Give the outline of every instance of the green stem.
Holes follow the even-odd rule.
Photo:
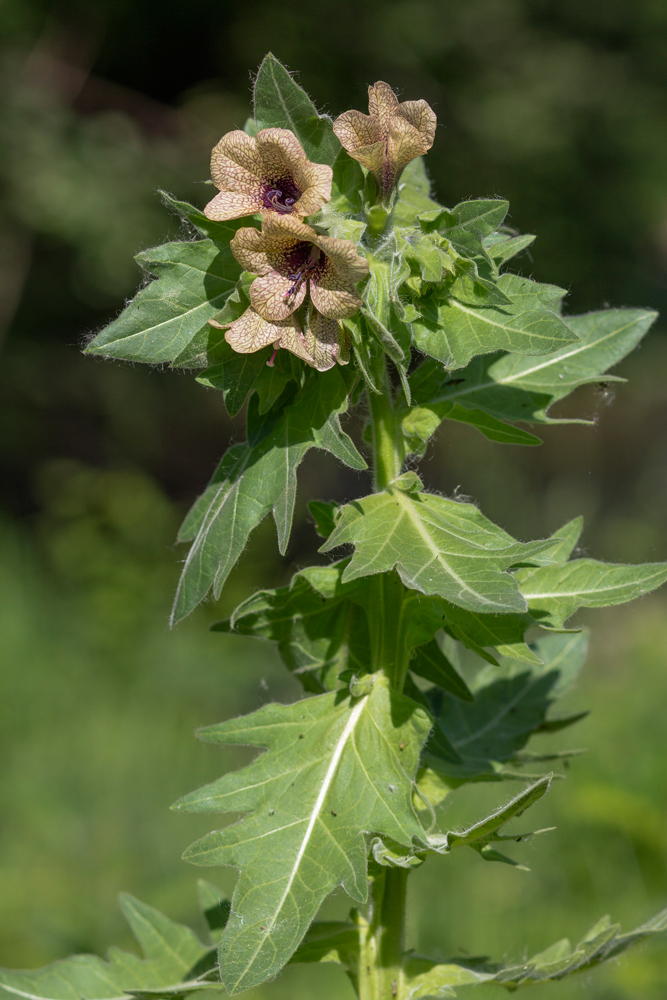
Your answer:
[[[370,888],[370,921],[359,921],[360,952],[357,984],[360,1000],[402,1000],[405,990],[403,967],[406,894],[408,870],[388,867],[372,878]],[[394,410],[393,395],[385,357],[382,353],[372,373],[382,393],[368,393],[373,435],[373,474],[375,491],[383,490],[400,474],[405,455],[402,431]],[[393,688],[400,691],[403,685],[406,665],[396,662],[397,633],[402,619],[399,594],[385,575],[378,581],[378,597],[382,604],[375,621],[377,635],[372,636],[372,645],[375,652],[373,669],[381,669],[386,673]]]
[[[374,489],[378,491],[383,489],[400,474],[405,455],[402,431],[393,406],[393,395],[387,369],[386,359],[384,353],[380,357],[373,373],[382,392],[378,393],[368,392],[373,434],[373,465]]]
[[[405,942],[405,908],[408,870],[396,868],[388,868],[373,879],[370,890],[371,900],[370,922],[360,928],[361,943],[359,977],[359,1000],[401,1000],[405,992],[404,976],[402,967]]]

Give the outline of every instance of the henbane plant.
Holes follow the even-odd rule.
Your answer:
[[[287,587],[255,593],[214,629],[274,641],[286,667],[302,682],[307,696],[291,705],[273,704],[199,732],[204,741],[257,747],[254,763],[180,799],[177,810],[243,815],[193,844],[184,856],[196,865],[236,867],[240,875],[231,902],[201,880],[200,900],[212,934],[208,941],[129,896],[121,904],[146,957],[111,950],[108,961],[80,955],[33,972],[0,971],[5,996],[62,1000],[182,996],[211,988],[235,994],[273,978],[289,961],[342,963],[360,1000],[454,996],[455,986],[497,982],[509,989],[590,968],[667,926],[667,911],[628,934],[604,917],[574,948],[564,940],[518,964],[456,958],[442,963],[404,950],[406,884],[412,869],[461,847],[471,848],[485,861],[518,864],[501,853],[502,842],[529,835],[502,831],[544,795],[568,751],[538,754],[525,751],[532,734],[560,730],[581,717],[551,715],[552,705],[575,679],[585,657],[586,635],[567,621],[577,609],[622,604],[667,581],[667,564],[617,565],[575,556],[582,520],[571,521],[546,539],[522,543],[488,520],[474,504],[427,492],[414,468],[443,421],[463,421],[500,444],[535,446],[541,440],[522,426],[567,422],[550,416],[550,407],[581,385],[597,381],[635,347],[656,318],[649,310],[616,308],[574,317],[561,313],[564,290],[513,274],[510,263],[535,237],[515,234],[504,225],[508,204],[500,199],[469,200],[447,209],[432,198],[422,158],[435,140],[436,117],[424,100],[400,102],[385,82],[369,88],[369,115],[349,110],[333,122],[319,113],[285,68],[269,54],[256,78],[254,119],[222,138],[212,153],[212,179],[219,191],[203,211],[164,195],[193,237],[143,252],[137,259],[154,279],[86,348],[87,354],[192,369],[201,384],[220,390],[231,416],[247,404],[247,441],[232,445],[181,528],[180,539],[191,543],[174,604],[176,623],[211,593],[217,597],[256,525],[273,513],[281,553],[289,543],[299,464],[310,447],[325,449],[350,468],[371,471],[370,492],[342,506],[313,499],[310,511],[331,562],[298,571]],[[437,807],[466,782],[513,782],[505,805],[465,829],[443,829]],[[355,904],[346,922],[316,921],[321,904],[340,885]],[[367,415],[367,434],[356,445],[340,424],[352,407]]]

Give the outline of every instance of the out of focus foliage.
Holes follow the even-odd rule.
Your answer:
[[[185,920],[195,913],[192,872],[175,859],[201,827],[165,809],[179,794],[212,776],[217,765],[189,735],[194,726],[252,709],[267,698],[292,694],[272,655],[250,642],[206,633],[205,624],[227,608],[205,609],[170,636],[164,626],[177,569],[172,540],[180,509],[202,488],[225,441],[234,431],[215,395],[180,375],[95,363],[78,355],[80,337],[112,318],[141,278],[131,254],[177,231],[154,193],[158,186],[203,205],[210,148],[225,130],[242,125],[247,113],[248,75],[268,48],[301,71],[301,81],[317,103],[333,112],[364,105],[365,85],[386,78],[407,98],[425,97],[441,122],[429,163],[442,202],[502,194],[517,208],[511,224],[540,234],[524,273],[570,287],[573,310],[633,304],[667,310],[667,9],[659,0],[475,0],[322,0],[318,3],[100,0],[93,5],[41,0],[0,0],[0,339],[4,339],[0,379],[1,555],[3,810],[0,911],[0,965],[37,965],[80,948],[98,949],[124,934],[113,900],[121,887]],[[449,889],[470,899],[464,925],[447,932],[447,900],[415,875],[421,905],[441,916],[448,949],[479,941],[499,955],[517,944],[539,949],[570,928],[583,931],[605,909],[630,927],[664,904],[667,881],[664,714],[667,693],[665,605],[660,600],[596,617],[598,645],[574,707],[596,706],[579,737],[592,750],[538,808],[559,831],[535,844],[531,875],[508,871],[487,880],[486,866],[453,858]],[[583,544],[598,558],[635,561],[667,557],[665,331],[659,326],[646,346],[618,371],[632,379],[609,408],[609,387],[590,388],[576,407],[598,415],[597,428],[546,428],[544,447],[527,451],[493,448],[470,428],[452,426],[432,452],[429,486],[473,495],[490,517],[521,538],[545,534],[583,510],[588,518]],[[604,1000],[658,1000],[667,977],[664,949],[657,945],[590,979],[589,996]],[[286,561],[275,560],[271,526],[265,523],[231,582],[229,608],[272,574],[275,585],[316,545],[314,533],[303,523]],[[328,459],[303,466],[325,496],[347,499],[350,483]],[[290,969],[272,995],[308,994],[310,969]],[[347,984],[332,971],[330,996],[346,996]],[[570,997],[573,985],[544,987],[543,996]],[[542,921],[522,916],[548,897]]]

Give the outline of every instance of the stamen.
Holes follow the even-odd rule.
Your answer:
[[[270,360],[266,363],[268,367],[273,367],[277,353],[278,348],[274,348],[274,350]]]

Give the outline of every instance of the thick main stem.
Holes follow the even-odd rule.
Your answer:
[[[370,917],[368,922],[360,922],[360,950],[358,984],[360,1000],[402,1000],[404,993],[403,957],[405,944],[405,915],[408,869],[386,868],[372,878],[370,888]],[[373,373],[382,394],[368,392],[373,434],[373,474],[375,491],[385,489],[400,473],[405,456],[402,431],[394,410],[392,389],[385,358],[382,354]],[[373,645],[380,662],[374,663],[373,668],[384,670],[394,690],[402,690],[405,671],[395,662],[396,630],[400,612],[381,587],[378,595],[383,602],[382,614],[378,608],[377,626],[384,634],[375,637]]]
[[[408,871],[404,869],[390,868],[373,878],[371,886],[371,913],[368,925],[360,929],[361,939],[359,981],[360,1000],[400,1000],[404,995],[404,978],[402,966],[405,943],[405,908]]]
[[[373,373],[378,383],[378,387],[382,389],[381,393],[368,392],[368,396],[371,414],[373,437],[373,465],[374,487],[376,491],[382,490],[400,474],[405,455],[401,429],[394,411],[391,385],[388,374],[385,356],[382,354]]]

